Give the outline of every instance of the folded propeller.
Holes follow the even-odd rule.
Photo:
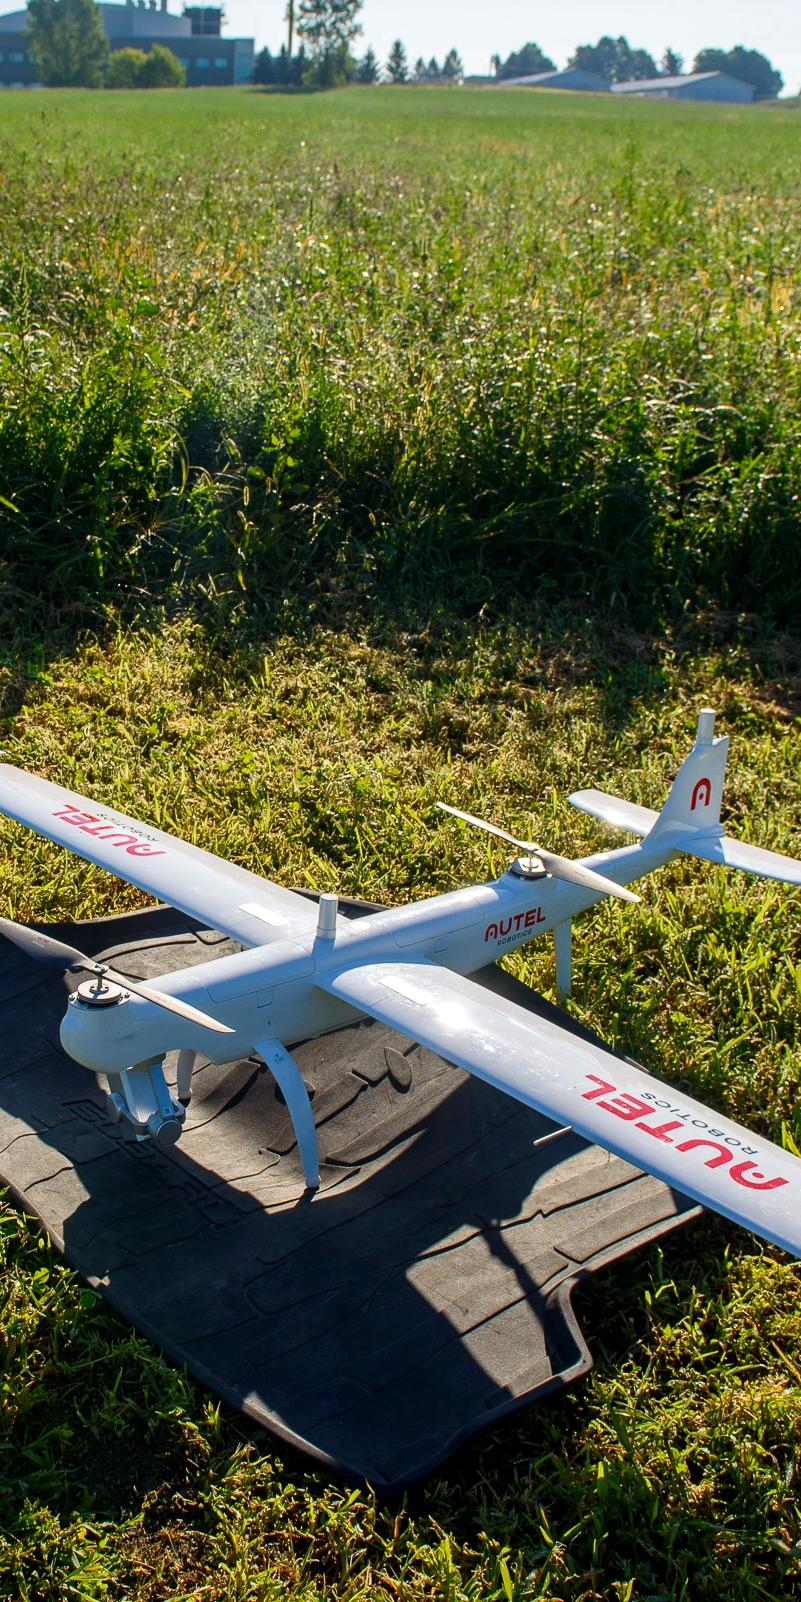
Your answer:
[[[115,985],[191,1022],[219,1033],[234,1033],[228,1026],[182,1000],[161,992],[140,980],[134,981],[105,964],[88,957],[73,947],[46,934],[0,916],[0,932],[29,957],[53,969],[61,969],[63,973],[84,971],[95,977],[98,982],[98,999],[102,998],[103,982],[107,980]]]
[[[438,800],[436,805],[442,810],[515,846],[532,859],[535,867],[538,862],[550,876],[581,886],[590,890],[610,895],[627,902],[639,902],[640,897],[626,887],[620,885],[580,863],[545,850],[537,843],[520,840],[508,832],[481,818],[460,810]]]

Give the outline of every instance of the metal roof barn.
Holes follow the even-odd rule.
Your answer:
[[[708,72],[686,75],[624,81],[611,86],[613,93],[636,95],[654,98],[744,103],[752,103],[755,97],[755,90],[753,86],[722,72]]]
[[[569,67],[564,69],[506,79],[498,80],[498,87],[522,87],[556,89],[603,92],[608,92],[610,86],[606,80],[598,75],[580,68]]]

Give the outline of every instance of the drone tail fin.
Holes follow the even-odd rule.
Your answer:
[[[728,737],[714,738],[715,713],[706,707],[699,713],[695,745],[680,768],[660,813],[594,790],[577,792],[569,798],[574,805],[603,821],[641,836],[647,846],[661,846],[705,861],[792,884],[801,885],[801,861],[725,836],[719,819],[729,743]]]
[[[647,835],[648,842],[654,844],[669,834],[677,836],[677,847],[683,848],[685,840],[701,834],[713,837],[721,834],[720,814],[729,743],[728,737],[714,738],[715,712],[705,707],[699,713],[695,744],[676,775],[665,803]]]
[[[701,832],[715,834],[720,832],[720,810],[728,747],[728,738],[713,738],[715,713],[706,708],[700,713],[695,745],[678,772],[661,813],[594,789],[575,792],[569,799],[574,806],[615,827],[634,833],[656,844],[668,835],[695,835]]]

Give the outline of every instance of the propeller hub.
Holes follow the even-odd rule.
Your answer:
[[[545,876],[546,870],[540,858],[535,855],[525,855],[517,859],[510,865],[509,872],[522,878],[532,878]]]
[[[108,1007],[119,1003],[127,999],[128,993],[119,985],[111,982],[104,975],[98,975],[82,982],[73,993],[82,1004],[94,1007]]]

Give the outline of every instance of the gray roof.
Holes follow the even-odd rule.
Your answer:
[[[726,78],[730,76],[718,70],[692,74],[628,80],[611,85],[613,92],[634,92],[641,90],[678,88],[689,84],[702,82],[714,78]]]
[[[188,17],[174,14],[149,5],[109,3],[105,0],[99,0],[99,7],[105,31],[110,40],[131,39],[175,37],[184,38],[191,36],[191,23]]]
[[[563,80],[580,76],[583,80],[594,80],[600,88],[608,88],[608,84],[600,75],[592,73],[581,67],[568,67],[560,69],[554,69],[544,72],[494,80],[503,85],[510,86],[546,86],[556,80]]]
[[[106,0],[100,0],[99,7],[106,34],[111,38],[146,36],[189,36],[191,32],[191,23],[189,19],[161,9],[152,9],[150,5],[126,3],[110,3]],[[0,16],[0,33],[11,32],[24,32],[28,26],[27,9],[20,9]]]

